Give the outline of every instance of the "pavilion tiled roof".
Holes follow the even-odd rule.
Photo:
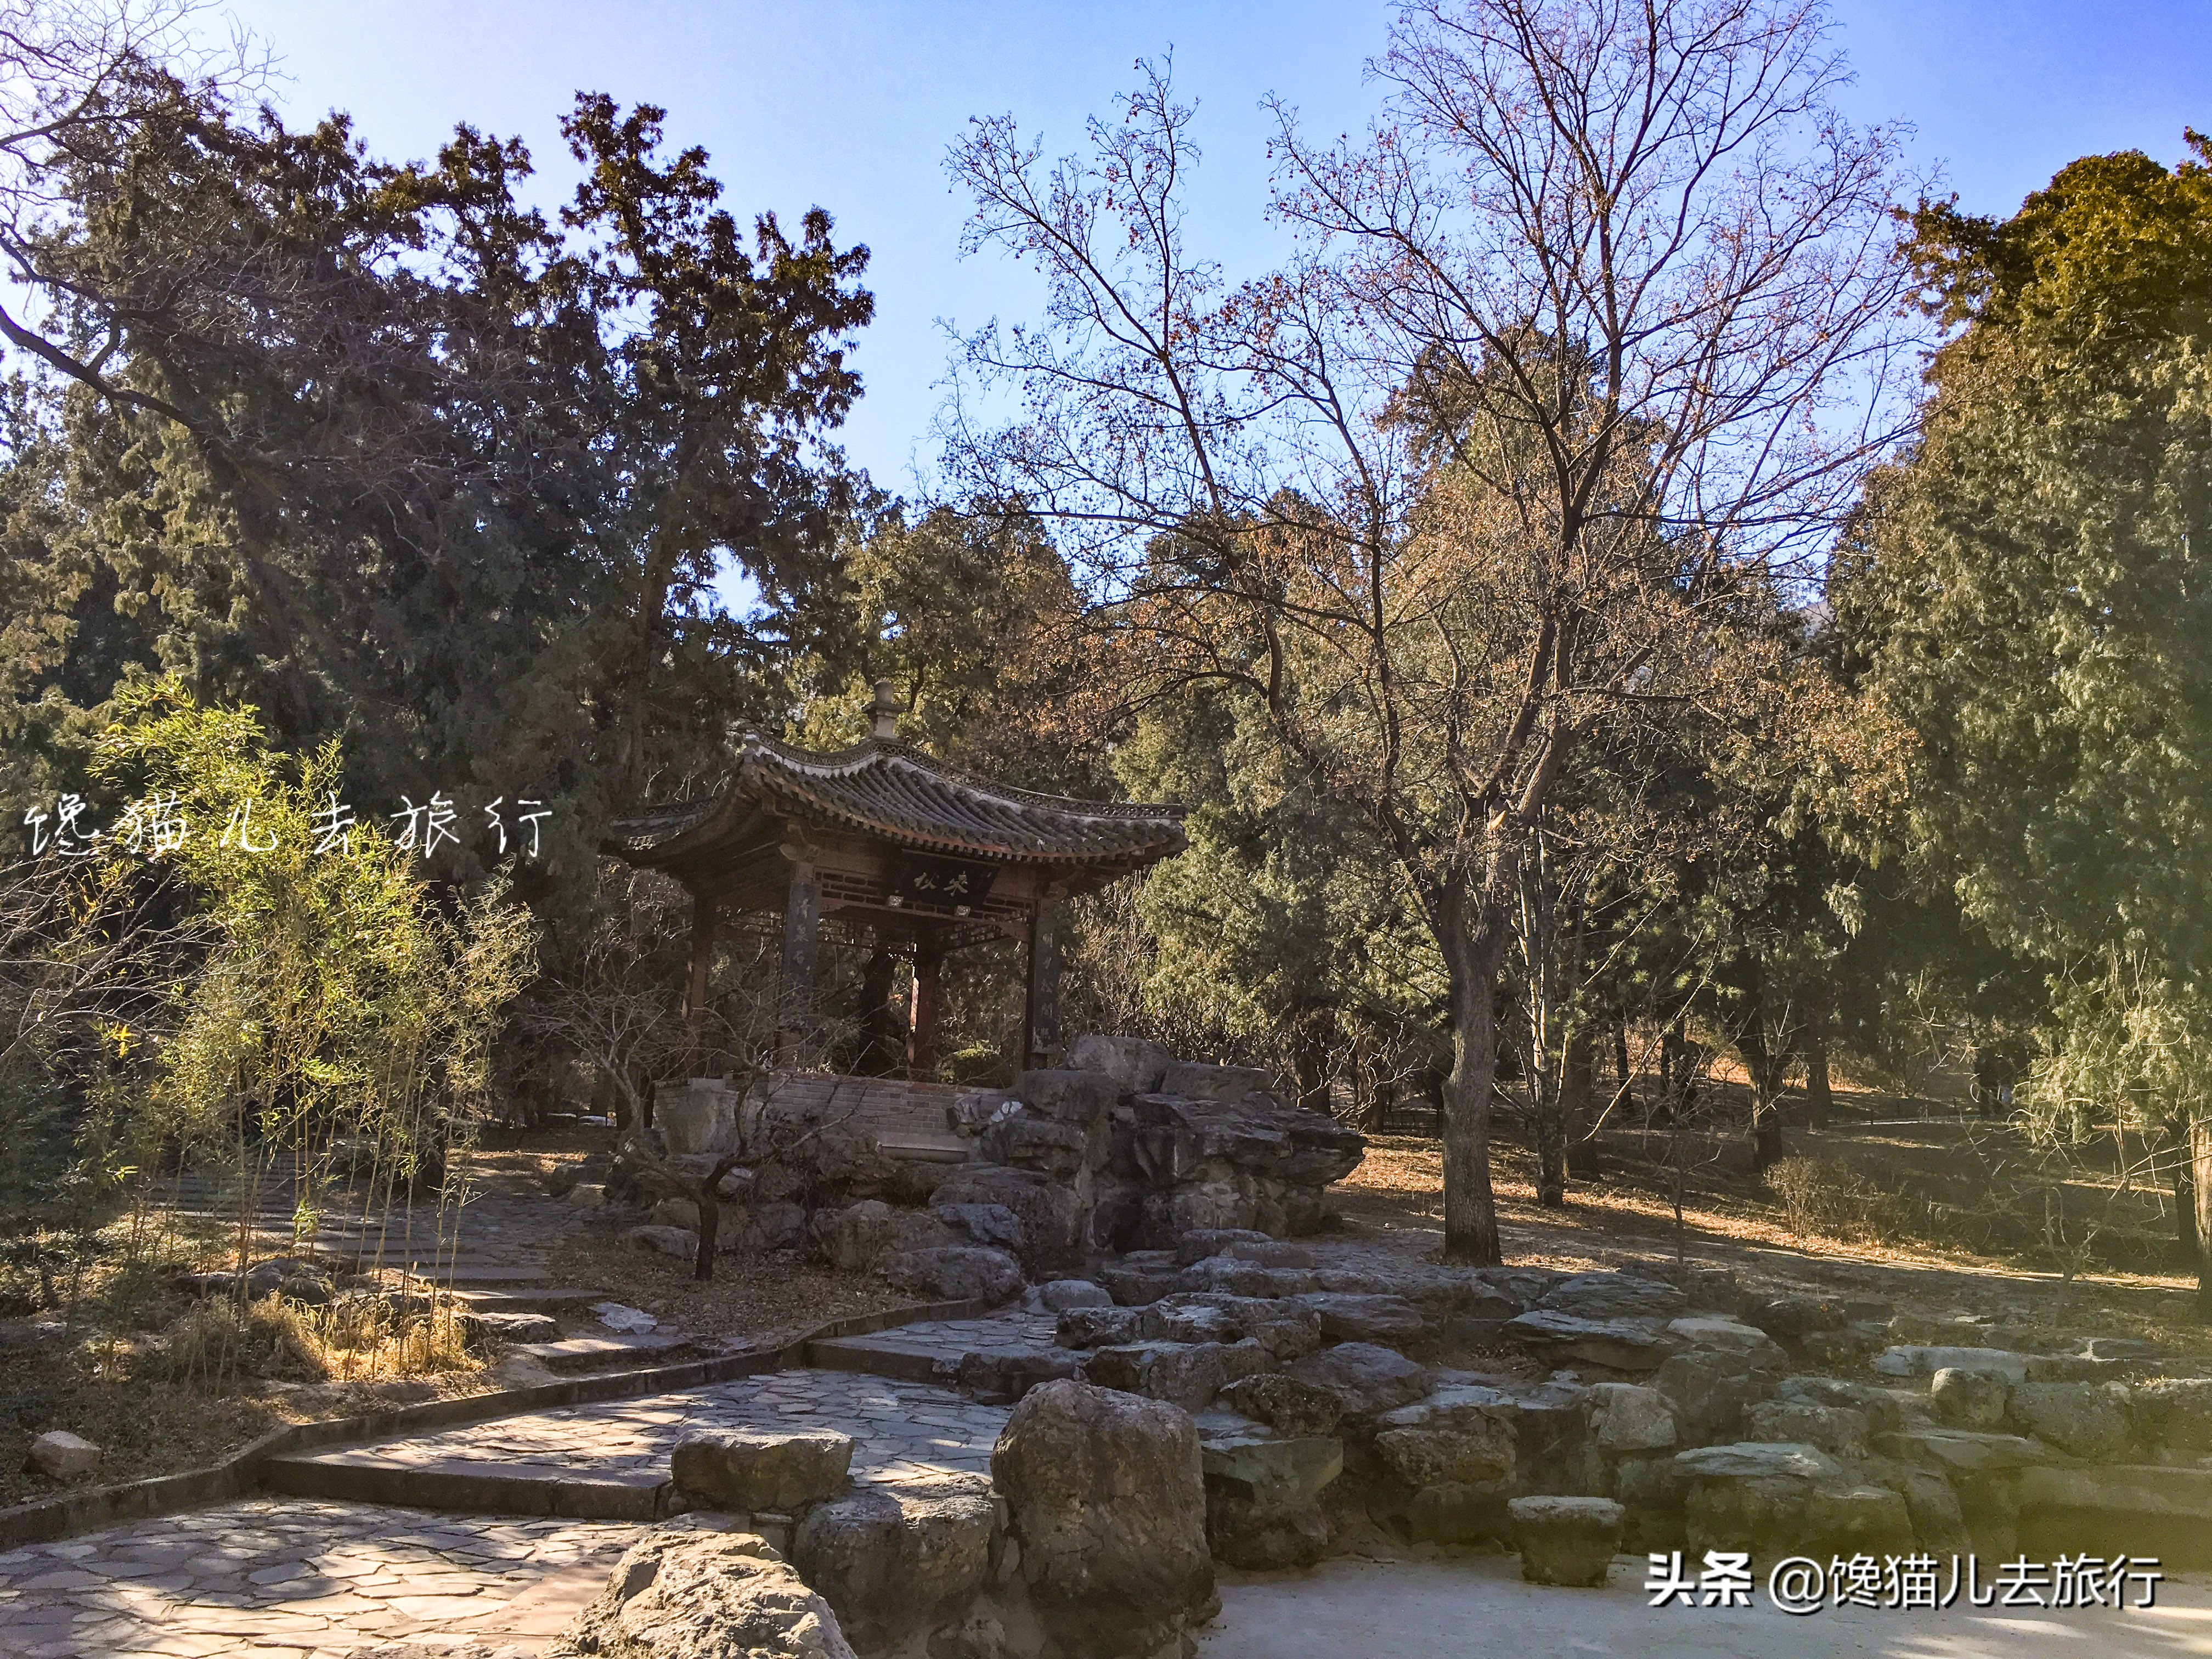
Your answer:
[[[1181,806],[1165,804],[1094,803],[1017,789],[951,767],[893,738],[872,738],[846,750],[824,754],[805,750],[755,734],[746,734],[731,786],[715,798],[615,823],[612,836],[626,854],[648,854],[725,813],[738,796],[788,815],[830,822],[921,849],[1025,861],[1144,863],[1180,851],[1186,844]]]

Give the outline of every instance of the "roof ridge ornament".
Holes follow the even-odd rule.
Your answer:
[[[893,680],[884,678],[875,681],[873,688],[872,718],[872,736],[877,740],[892,742],[897,741],[897,720],[898,707]]]

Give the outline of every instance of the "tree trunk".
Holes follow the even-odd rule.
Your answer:
[[[2195,1269],[2199,1264],[2207,1243],[2199,1234],[2197,1223],[2196,1186],[2191,1165],[2190,1143],[2186,1127],[2171,1133],[2167,1148],[2173,1158],[2172,1179],[2175,1205],[2179,1260],[2184,1267]]]
[[[2212,1324],[2212,1116],[2197,1120],[2190,1126],[2188,1139],[2190,1170],[2197,1249],[2197,1307],[2199,1318]]]
[[[1602,1174],[1597,1146],[1590,1137],[1596,1056],[1595,1039],[1584,1029],[1570,1037],[1565,1051],[1559,1110],[1566,1145],[1566,1174],[1577,1181],[1597,1180]]]
[[[1632,1061],[1626,1029],[1626,1023],[1625,1019],[1613,1026],[1613,1037],[1622,1106],[1632,1109],[1635,1103],[1632,1091]]]
[[[711,1182],[696,1183],[693,1198],[698,1212],[697,1247],[695,1254],[694,1277],[696,1282],[709,1282],[713,1279],[719,1229],[719,1199]]]
[[[1463,896],[1452,895],[1439,930],[1446,959],[1453,1034],[1453,1064],[1441,1091],[1445,1227],[1442,1260],[1457,1265],[1496,1266],[1503,1263],[1489,1155],[1490,1104],[1498,1070],[1496,1003],[1504,948],[1503,934],[1480,946],[1465,925]]]
[[[1297,1020],[1293,1042],[1293,1067],[1300,1105],[1328,1115],[1332,1106],[1328,1059],[1334,1036],[1334,1011],[1324,1008],[1310,1011]]]
[[[1828,1020],[1825,1008],[1815,1009],[1808,1027],[1806,1044],[1807,1092],[1809,1127],[1824,1130],[1828,1125],[1832,1103],[1826,1038]]]

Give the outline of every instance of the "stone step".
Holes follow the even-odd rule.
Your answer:
[[[563,1517],[583,1520],[650,1522],[667,1513],[673,1489],[666,1470],[606,1471],[586,1478],[563,1465],[522,1462],[493,1463],[464,1460],[408,1461],[370,1448],[276,1456],[261,1466],[264,1489],[285,1495],[472,1514]]]
[[[558,1341],[514,1345],[506,1349],[507,1354],[529,1357],[555,1371],[569,1372],[640,1368],[660,1363],[678,1350],[690,1346],[692,1339],[681,1334],[647,1333],[635,1335],[616,1334],[605,1337],[573,1337]]]
[[[949,1353],[941,1344],[906,1337],[895,1329],[869,1334],[821,1339],[806,1343],[805,1363],[819,1369],[864,1373],[898,1380],[942,1384],[956,1375],[962,1355]]]
[[[603,1302],[621,1300],[618,1297],[604,1290],[563,1286],[514,1290],[460,1288],[454,1292],[456,1300],[474,1310],[487,1312],[557,1312],[586,1308]]]

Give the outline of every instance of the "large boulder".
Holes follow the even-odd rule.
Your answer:
[[[1602,1383],[1591,1386],[1588,1397],[1592,1435],[1600,1450],[1616,1455],[1674,1448],[1680,1438],[1674,1414],[1665,1396],[1655,1389],[1626,1383]]]
[[[1322,1334],[1329,1340],[1386,1343],[1406,1341],[1422,1334],[1429,1324],[1419,1310],[1401,1297],[1386,1295],[1366,1295],[1321,1291],[1308,1293],[1296,1299],[1317,1315]]]
[[[1035,1070],[1024,1073],[1017,1079],[1013,1093],[1028,1110],[1052,1121],[1087,1130],[1104,1116],[1124,1091],[1112,1075],[1099,1070],[1069,1068]]]
[[[1019,1295],[1026,1284],[1019,1262],[1002,1250],[975,1246],[947,1246],[895,1253],[883,1259],[878,1269],[884,1279],[899,1290],[941,1300],[1005,1302]]]
[[[549,1659],[589,1659],[617,1655],[623,1659],[855,1659],[828,1602],[808,1587],[786,1559],[757,1534],[717,1529],[713,1517],[693,1514],[657,1528],[628,1550],[611,1574],[605,1589],[549,1650]]]
[[[1591,1273],[1571,1276],[1555,1284],[1534,1304],[1534,1310],[1594,1321],[1648,1319],[1663,1323],[1685,1313],[1689,1299],[1680,1289],[1664,1281],[1636,1275],[1611,1273]]]
[[[678,1443],[672,1455],[672,1474],[676,1486],[714,1508],[744,1513],[793,1511],[834,1495],[846,1482],[855,1443],[852,1437],[830,1430],[785,1432],[714,1430],[690,1435]]]
[[[1753,1406],[1746,1416],[1745,1431],[1753,1442],[1809,1443],[1838,1458],[1859,1458],[1868,1455],[1870,1425],[1866,1413],[1852,1407],[1770,1401]]]
[[[1936,1416],[1948,1426],[1973,1431],[1996,1430],[2003,1421],[2010,1386],[2002,1376],[1994,1372],[1959,1367],[1945,1367],[1935,1372],[1930,1384],[1929,1401]]]
[[[932,1192],[934,1205],[997,1204],[1012,1212],[1022,1223],[1024,1242],[1020,1255],[1027,1265],[1039,1267],[1060,1261],[1079,1249],[1079,1213],[1073,1189],[1036,1171],[992,1164],[961,1165]]]
[[[793,1538],[793,1555],[803,1577],[827,1599],[853,1640],[869,1650],[890,1645],[915,1631],[957,1615],[988,1579],[996,1513],[988,1482],[976,1476],[953,1476],[927,1485],[866,1488],[808,1510]]]
[[[720,1080],[694,1079],[684,1089],[663,1091],[655,1098],[653,1123],[665,1138],[670,1157],[726,1152],[735,1143],[737,1093]]]
[[[1373,1417],[1409,1404],[1432,1392],[1435,1379],[1429,1369],[1390,1349],[1369,1343],[1344,1343],[1310,1355],[1285,1369],[1285,1375],[1334,1394],[1347,1418]]]
[[[2133,1404],[2142,1439],[2174,1462],[2191,1461],[2212,1455],[2212,1377],[2152,1379],[2139,1384],[2134,1391]]]
[[[1206,1533],[1206,1501],[1199,1434],[1188,1414],[1166,1403],[1072,1381],[1056,1381],[1032,1390],[1014,1407],[993,1452],[993,1483],[1008,1506],[1010,1528],[1019,1547],[1020,1571],[1049,1633],[1073,1659],[1116,1659],[1152,1652],[1212,1616],[1218,1606]]]
[[[1169,1067],[1175,1063],[1173,1055],[1163,1045],[1145,1037],[1093,1034],[1078,1037],[1066,1052],[1067,1068],[1100,1073],[1112,1079],[1119,1092],[1127,1095],[1157,1091]]]
[[[1504,1322],[1502,1335],[1541,1352],[1553,1360],[1577,1360],[1620,1370],[1648,1371],[1661,1366],[1679,1346],[1661,1333],[1656,1321],[1642,1319],[1595,1319],[1540,1307]]]
[[[1326,1550],[1330,1531],[1317,1501],[1321,1491],[1342,1473],[1342,1443],[1329,1436],[1285,1439],[1248,1431],[1208,1436],[1200,1443],[1207,1499],[1207,1536],[1215,1557],[1248,1571],[1310,1565]]]
[[[65,1430],[45,1432],[33,1438],[27,1449],[26,1466],[58,1482],[80,1479],[96,1472],[102,1457],[101,1449],[92,1442]]]
[[[1295,1438],[1332,1436],[1343,1414],[1343,1402],[1336,1391],[1280,1373],[1261,1373],[1230,1384],[1224,1395],[1234,1410],[1246,1417],[1269,1425],[1282,1436]]]
[[[1706,1349],[1673,1355],[1661,1364],[1651,1382],[1674,1407],[1685,1441],[1693,1444],[1735,1439],[1746,1409],[1772,1394],[1776,1382],[1771,1373],[1754,1367],[1753,1356],[1721,1350]]]
[[[1167,1066],[1158,1092],[1202,1101],[1237,1102],[1253,1093],[1267,1090],[1271,1085],[1270,1075],[1261,1069],[1204,1063],[1175,1061]]]
[[[1675,1468],[1689,1489],[1685,1514],[1686,1540],[1695,1551],[1753,1548],[1764,1558],[1795,1553],[1815,1555],[1896,1553],[1911,1544],[1915,1536],[1905,1498],[1899,1489],[1855,1480],[1837,1460],[1812,1444],[1800,1443],[1748,1443],[1695,1449],[1675,1455]]]
[[[1226,1345],[1218,1342],[1146,1341],[1093,1349],[1083,1364],[1082,1376],[1091,1384],[1173,1403],[1188,1412],[1203,1411],[1229,1379]]]
[[[1873,1369],[1886,1375],[1899,1376],[1930,1376],[1944,1369],[1982,1370],[2001,1376],[2009,1384],[2026,1381],[2029,1356],[2015,1352],[1991,1347],[1954,1346],[1899,1345],[1886,1348],[1871,1361]]]
[[[1026,1245],[1026,1232],[1019,1219],[1010,1208],[1000,1204],[936,1204],[930,1212],[933,1218],[960,1237],[963,1242],[1020,1253]]]
[[[2011,1389],[2005,1409],[2007,1425],[2018,1432],[2034,1437],[2071,1455],[2094,1462],[2123,1462],[2131,1437],[2130,1390],[2120,1383],[2029,1382]]]

